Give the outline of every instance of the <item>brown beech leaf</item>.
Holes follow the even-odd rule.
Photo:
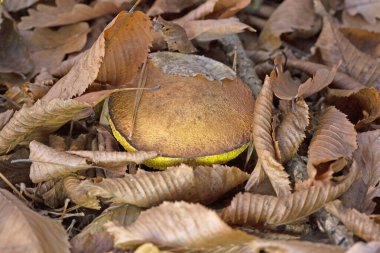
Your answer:
[[[363,29],[347,27],[343,27],[339,29],[348,40],[357,48],[361,51],[373,56],[374,57],[380,57],[380,32],[373,32]]]
[[[379,33],[380,31],[380,20],[378,20],[373,24],[368,23],[364,18],[360,15],[351,16],[347,11],[343,11],[342,16],[343,27],[348,27],[355,28],[364,29],[371,32],[375,32]]]
[[[12,117],[14,113],[14,110],[10,109],[10,110],[5,111],[1,113],[0,114],[0,130],[7,124]]]
[[[69,246],[68,237],[62,225],[57,221],[39,214],[30,209],[16,197],[12,194],[4,189],[0,189],[0,213],[1,217],[0,228],[0,252],[17,252],[40,253],[70,253]]]
[[[193,20],[201,19],[208,15],[208,14],[212,13],[214,9],[216,4],[219,0],[205,0],[207,1],[200,5],[196,8],[185,15],[178,19],[174,20],[174,22],[182,26],[184,24],[188,21]]]
[[[178,13],[187,8],[198,4],[204,2],[204,0],[189,0],[185,1],[181,0],[156,0],[147,12],[147,15],[152,16],[159,15],[165,13]]]
[[[281,197],[275,197],[267,195],[262,195],[247,193],[240,193],[236,195],[229,206],[223,210],[221,217],[228,223],[235,224],[256,226],[265,225],[277,225],[289,223],[296,221],[301,218],[309,215],[321,208],[327,203],[335,199],[345,192],[349,188],[356,178],[358,174],[358,170],[357,166],[352,166],[351,170],[344,180],[339,183],[331,182],[314,181],[315,185],[309,187],[304,189],[298,190],[291,194]]]
[[[367,22],[372,24],[376,23],[376,18],[380,19],[380,15],[379,11],[380,7],[380,2],[376,1],[362,2],[364,1],[356,0],[345,0],[345,10],[351,15],[361,14],[366,20]]]
[[[326,98],[328,104],[333,105],[338,109],[347,115],[349,120],[354,124],[356,129],[359,129],[369,124],[374,121],[380,117],[380,94],[378,90],[373,87],[369,88],[365,88],[358,90],[345,90],[329,89]]]
[[[328,107],[319,121],[318,125],[310,144],[308,152],[308,162],[307,167],[309,178],[324,179],[324,174],[329,172],[328,164],[342,158],[345,159],[350,159],[354,151],[357,147],[356,138],[357,134],[353,124],[349,122],[346,115],[341,112],[334,107]],[[325,171],[327,165],[327,172]]]
[[[173,22],[167,21],[160,17],[159,16],[156,22],[163,27],[161,29],[164,39],[168,45],[169,52],[170,51],[177,51],[181,53],[193,53],[197,51],[196,49],[191,42],[188,37],[185,30],[179,25]]]
[[[325,206],[326,210],[335,216],[351,231],[357,236],[367,241],[380,241],[380,224],[376,223],[370,219],[368,215],[361,213],[355,209],[349,209],[345,208],[339,200],[337,200],[329,203]]]
[[[265,79],[263,86],[257,98],[255,106],[255,111],[253,117],[253,137],[254,143],[258,156],[261,161],[261,165],[267,176],[268,176],[271,183],[278,196],[289,194],[291,189],[290,186],[289,176],[286,172],[284,167],[276,160],[275,155],[274,143],[272,137],[272,109],[273,93],[271,89],[271,81],[268,75]]]
[[[305,137],[305,130],[309,123],[309,111],[308,106],[303,99],[299,99],[294,105],[294,109],[290,109],[284,116],[283,120],[279,126],[276,130],[276,141],[278,144],[279,149],[277,153],[281,154],[280,155],[280,159],[281,163],[285,163],[289,161],[297,152],[300,145]]]
[[[2,22],[0,22],[0,37],[2,38],[0,41],[0,73],[16,73],[22,76],[27,73],[31,71],[33,67],[29,51],[24,42],[21,36],[18,32],[15,22],[9,17],[1,17],[3,15],[0,8],[0,21],[2,19]]]
[[[64,187],[68,197],[76,204],[87,208],[94,209],[100,209],[100,206],[96,197],[91,197],[87,195],[87,191],[80,185],[81,181],[78,177],[74,176],[69,176],[64,178]]]
[[[72,119],[80,113],[86,111],[90,108],[89,104],[77,102],[73,100],[67,100],[55,99],[48,102],[42,101],[37,101],[33,106],[29,107],[24,106],[21,110],[17,111],[10,120],[3,128],[0,132],[0,154],[6,153],[14,149],[19,144],[23,142],[28,142],[32,140],[44,139],[51,133],[55,131],[60,127]]]
[[[151,32],[151,23],[148,17],[143,13],[138,11],[130,14],[122,10],[104,30],[92,47],[79,59],[66,75],[55,84],[45,96],[43,100],[50,100],[57,97],[62,98],[70,98],[82,94],[88,87],[92,83],[96,80],[116,86],[126,85],[133,80],[137,73],[139,67],[144,61],[148,54],[149,48],[153,39]]]
[[[294,0],[286,0],[278,7],[276,9],[265,24],[265,25],[259,37],[259,42],[261,46],[268,50],[275,50],[281,46],[281,40],[280,35],[287,33],[291,33],[297,31],[308,31],[312,30],[314,25],[316,16],[314,12],[313,1],[311,0],[300,1]]]
[[[37,5],[36,9],[28,9],[29,16],[25,16],[21,18],[21,22],[18,24],[19,28],[24,30],[36,27],[46,27],[59,26],[76,23],[82,21],[90,20],[111,13],[116,13],[122,10],[122,4],[131,2],[127,0],[116,0],[100,1],[91,6],[86,4],[78,3],[74,0],[56,0],[56,6],[53,6],[42,4]]]
[[[4,4],[5,9],[10,12],[15,12],[30,6],[39,1],[37,0],[4,0],[3,4]]]
[[[358,89],[366,87],[348,75],[342,72],[337,72],[334,78],[332,86],[343,89]],[[321,64],[305,61],[294,59],[288,59],[286,64],[290,67],[296,68],[306,72],[307,74],[311,75],[316,72],[318,70],[323,68],[328,69],[328,67],[322,64]]]
[[[236,18],[230,18],[226,19],[218,19],[198,20],[194,20],[186,22],[182,25],[188,36],[190,40],[195,38],[200,41],[207,41],[214,40],[233,34],[242,32],[246,29],[252,32],[255,31],[252,27],[241,22]]]
[[[321,90],[329,85],[333,80],[339,66],[340,65],[336,65],[330,70],[323,68],[319,69],[314,73],[312,78],[310,78],[303,83],[299,85],[294,81],[291,80],[290,76],[284,76],[282,65],[282,56],[276,56],[274,62],[277,67],[277,71],[272,71],[271,76],[271,80],[273,87],[273,91],[276,96],[281,99],[286,100],[291,100],[298,97],[307,97]]]
[[[115,241],[115,246],[125,248],[130,248],[148,242],[154,243],[155,245],[168,247],[172,249],[180,249],[195,250],[210,249],[230,244],[240,244],[256,238],[241,231],[232,229],[221,220],[215,212],[210,210],[199,204],[191,204],[183,202],[176,202],[174,203],[166,202],[157,207],[154,207],[146,211],[142,212],[135,222],[127,227],[118,226],[111,222],[105,224],[107,232],[113,236]]]
[[[231,17],[244,8],[249,5],[251,1],[249,0],[232,0],[234,1],[228,0],[221,0],[217,1],[214,7],[213,12],[206,18],[213,18],[220,19],[227,18]]]
[[[89,180],[83,181],[80,186],[85,190],[87,195],[91,197],[101,197],[115,203],[127,203],[142,207],[149,207],[160,203],[166,200],[168,201],[183,200],[208,204],[214,201],[227,192],[243,182],[248,178],[247,174],[234,167],[215,165],[212,167],[200,166],[194,169],[185,165],[179,165],[181,166],[168,168],[167,170],[158,172],[147,172],[139,170],[137,174],[129,174],[122,178],[103,179],[99,182],[93,182]]]
[[[59,28],[58,30],[54,30],[47,28],[37,28],[32,31],[24,31],[22,34],[23,38],[32,54],[32,58],[34,65],[34,73],[40,73],[42,68],[46,68],[50,72],[56,69],[62,62],[66,54],[76,52],[82,49],[87,40],[87,35],[90,31],[89,25],[84,22],[75,24]]]
[[[67,196],[66,192],[65,192],[62,179],[50,180],[41,184],[38,184],[37,188],[35,190],[35,196],[40,196],[43,200],[44,204],[52,208],[57,208],[62,207]]]
[[[127,226],[136,220],[140,213],[141,209],[137,207],[126,204],[120,205],[112,206],[103,211],[103,213],[97,217],[78,234],[71,240],[72,252],[107,252],[112,250],[113,244],[112,238],[108,239],[109,234],[103,233],[104,229],[103,225],[108,222],[112,221],[124,226]],[[95,236],[99,234],[103,236]]]
[[[326,14],[324,14],[324,22],[322,31],[315,45],[318,49],[324,62],[329,66],[333,66],[342,60],[340,70],[351,76],[363,84],[370,87],[373,86],[380,90],[380,62],[371,56],[360,51],[353,45],[350,42],[339,30],[333,19]]]

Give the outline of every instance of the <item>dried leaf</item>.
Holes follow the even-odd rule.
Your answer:
[[[341,202],[337,200],[326,205],[326,210],[335,216],[351,231],[357,236],[367,241],[380,241],[380,225],[371,220],[367,215],[358,211],[354,209],[347,209],[343,206]]]
[[[190,39],[194,39],[195,38],[199,41],[206,41],[215,40],[229,35],[243,32],[246,29],[250,31],[256,31],[249,26],[245,24],[240,22],[238,18],[229,18],[227,19],[220,19],[196,20],[188,21],[182,25]]]
[[[188,21],[193,20],[201,19],[208,15],[208,14],[212,13],[216,4],[219,0],[207,0],[206,2],[200,5],[195,9],[191,11],[185,15],[178,19],[174,20],[174,22],[182,26],[184,24]]]
[[[0,213],[1,217],[0,228],[0,252],[19,252],[42,253],[58,253],[70,252],[69,248],[68,237],[62,225],[52,219],[43,216],[30,209],[16,197],[9,192],[3,189],[0,189]]]
[[[357,242],[345,253],[375,253],[379,252],[380,248],[380,242],[368,242],[370,243]]]
[[[310,78],[303,83],[299,85],[289,77],[288,73],[284,73],[283,70],[282,57],[277,55],[274,61],[277,71],[272,71],[271,76],[271,80],[273,87],[273,91],[276,96],[281,99],[286,100],[291,100],[298,97],[307,97],[321,90],[329,85],[333,80],[339,66],[340,65],[336,65],[330,70],[323,68],[319,69],[314,73],[312,78]]]
[[[343,11],[342,16],[342,20],[344,27],[350,27],[355,28],[364,29],[371,32],[380,32],[380,20],[377,20],[377,22],[373,24],[370,24],[360,15],[353,16],[349,15],[347,11]]]
[[[52,208],[56,208],[60,207],[64,205],[64,202],[67,197],[66,193],[63,186],[63,182],[62,178],[57,180],[51,180],[38,185],[36,190],[35,195],[41,197],[43,200],[45,205],[46,205]]]
[[[203,2],[205,0],[189,0],[185,1],[181,0],[156,0],[154,3],[147,12],[147,15],[152,16],[159,15],[165,13],[178,13],[187,8],[198,4]]]
[[[380,117],[380,93],[376,89],[372,87],[373,88],[365,88],[358,90],[339,90],[329,89],[327,96],[327,103],[334,106],[341,111],[347,115],[349,120],[354,124],[356,129],[360,129],[374,121]]]
[[[10,110],[12,109],[5,111],[1,113],[0,114],[0,130],[7,124],[12,117],[14,113],[14,110]]]
[[[261,161],[261,165],[269,179],[278,196],[290,194],[290,182],[288,178],[289,175],[285,172],[285,168],[276,160],[274,145],[271,133],[272,133],[272,107],[273,93],[271,89],[271,82],[268,76],[265,79],[264,83],[259,95],[256,100],[255,109],[253,117],[253,137],[254,143],[258,156]]]
[[[259,42],[261,46],[268,50],[272,51],[280,47],[282,42],[280,37],[282,34],[295,32],[296,31],[308,31],[312,30],[315,20],[315,16],[313,4],[312,0],[299,1],[295,0],[286,0],[277,8],[266,23],[259,37]]]
[[[127,203],[142,207],[149,207],[165,201],[185,200],[195,202],[199,202],[207,204],[214,201],[224,194],[243,182],[247,179],[247,174],[234,167],[217,165],[210,167],[201,166],[194,169],[185,165],[179,165],[181,166],[168,168],[167,170],[158,172],[147,172],[139,170],[135,175],[129,174],[122,178],[103,179],[101,182],[92,182],[88,180],[81,183],[81,188],[86,190],[86,194],[91,197],[101,197],[115,203]]]
[[[159,248],[154,245],[150,243],[146,243],[137,248],[134,252],[135,253],[171,253],[168,251],[160,251]]]
[[[86,193],[88,192],[79,184],[81,183],[80,179],[75,176],[69,176],[64,178],[64,187],[68,197],[75,203],[78,205],[88,208],[93,209],[100,209],[100,205],[95,197],[89,197]]]
[[[37,2],[39,1],[37,0],[4,0],[3,4],[6,10],[10,12],[15,12],[28,7],[32,5]]]
[[[276,130],[276,141],[278,144],[281,163],[285,163],[289,161],[297,152],[300,145],[305,137],[305,130],[309,123],[309,113],[308,106],[304,100],[300,98],[295,104],[293,110],[289,110],[285,115],[280,125]]]
[[[32,54],[32,58],[34,65],[34,73],[40,73],[42,68],[46,68],[50,72],[56,69],[62,62],[66,54],[76,52],[82,49],[87,40],[87,35],[90,31],[88,24],[84,22],[75,24],[59,28],[58,30],[54,30],[46,28],[37,28],[32,31],[24,31],[22,34],[27,45]]]
[[[356,138],[357,133],[352,123],[350,123],[345,115],[334,107],[328,107],[319,121],[318,125],[310,144],[308,152],[308,162],[307,167],[309,178],[316,178],[324,179],[325,168],[326,164],[342,158],[351,158],[354,151],[357,147]]]
[[[337,198],[349,188],[356,178],[358,174],[358,167],[353,165],[349,173],[341,183],[316,181],[314,186],[304,189],[296,191],[289,195],[281,197],[275,197],[267,195],[262,195],[247,193],[240,193],[236,195],[229,206],[223,210],[221,216],[227,223],[253,226],[268,225],[277,225],[294,222],[315,212],[329,202]]]
[[[28,9],[29,16],[25,16],[21,18],[21,22],[18,25],[20,29],[25,30],[37,27],[46,27],[59,26],[76,23],[82,21],[90,20],[111,13],[117,13],[123,9],[121,4],[131,2],[127,0],[116,0],[100,1],[91,6],[86,4],[78,3],[74,0],[56,0],[56,6],[51,6],[43,4],[37,5],[36,9]]]
[[[4,127],[0,132],[0,154],[6,153],[14,149],[19,143],[46,138],[48,134],[53,132],[80,113],[86,111],[90,108],[88,104],[77,102],[73,100],[65,100],[55,99],[49,102],[41,101],[37,101],[33,106],[29,107],[24,106],[21,110],[17,111],[7,124]]]
[[[345,4],[344,8],[349,14],[353,16],[357,14],[361,14],[366,20],[368,23],[372,24],[376,23],[376,18],[380,19],[380,14],[378,10],[380,9],[380,2],[376,1],[365,2],[358,0],[345,0]]]
[[[211,249],[217,247],[221,247],[230,244],[240,244],[254,239],[254,237],[241,231],[232,229],[221,220],[216,213],[198,204],[190,204],[183,202],[176,202],[174,203],[167,202],[143,212],[134,223],[126,227],[117,226],[111,222],[105,225],[107,232],[111,233],[114,238],[116,247],[130,248],[148,242],[154,243],[155,245],[168,247],[172,249],[177,248],[191,250]]]
[[[55,84],[45,96],[43,100],[50,100],[57,97],[62,98],[70,98],[82,94],[95,79],[116,86],[124,85],[133,80],[137,73],[139,67],[147,57],[149,47],[153,39],[151,33],[151,23],[148,17],[141,12],[135,12],[130,14],[122,10],[104,30],[92,47],[75,64],[66,75]],[[120,29],[125,26],[128,29]]]
[[[228,0],[221,0],[217,1],[214,7],[213,12],[206,18],[215,18],[220,19],[227,18],[231,17],[241,10],[246,7],[250,4],[251,0],[232,0],[234,1]]]
[[[0,41],[0,73],[15,73],[23,76],[32,70],[33,65],[32,64],[30,55],[28,49],[25,44],[17,29],[14,21],[5,16],[0,24],[0,37],[2,38]],[[0,12],[0,20],[2,15],[2,12]]]
[[[322,58],[325,63],[330,66],[337,64],[341,60],[343,61],[339,69],[350,75],[363,84],[370,87],[373,86],[380,90],[380,63],[375,58],[360,51],[351,44],[348,39],[343,36],[332,19],[328,14],[324,14],[324,23],[322,31],[315,45],[318,48]]]
[[[339,29],[343,34],[356,48],[365,53],[373,56],[374,57],[380,57],[380,32],[373,32],[363,29],[347,27],[344,27]]]

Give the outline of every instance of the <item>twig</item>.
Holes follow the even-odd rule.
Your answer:
[[[16,192],[19,197],[20,198],[29,206],[31,206],[31,204],[22,194],[6,177],[0,172],[0,179],[1,179],[15,192]]]

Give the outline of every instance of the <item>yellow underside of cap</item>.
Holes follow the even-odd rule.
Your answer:
[[[203,165],[222,164],[227,162],[235,158],[240,154],[248,147],[249,143],[247,143],[234,150],[225,153],[219,154],[200,157],[190,158],[167,157],[159,156],[155,158],[149,159],[144,162],[144,164],[150,167],[158,169],[165,169],[166,167],[178,165],[182,163],[193,165]],[[114,136],[117,140],[127,151],[132,152],[138,151],[119,133],[115,127],[111,119],[109,117],[109,122]]]

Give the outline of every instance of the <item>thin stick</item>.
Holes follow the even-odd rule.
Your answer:
[[[2,179],[13,191],[17,193],[20,198],[29,206],[31,206],[31,204],[29,202],[15,186],[0,172],[0,179]]]
[[[129,13],[132,13],[135,9],[141,2],[141,0],[137,0],[130,10],[129,9]]]

